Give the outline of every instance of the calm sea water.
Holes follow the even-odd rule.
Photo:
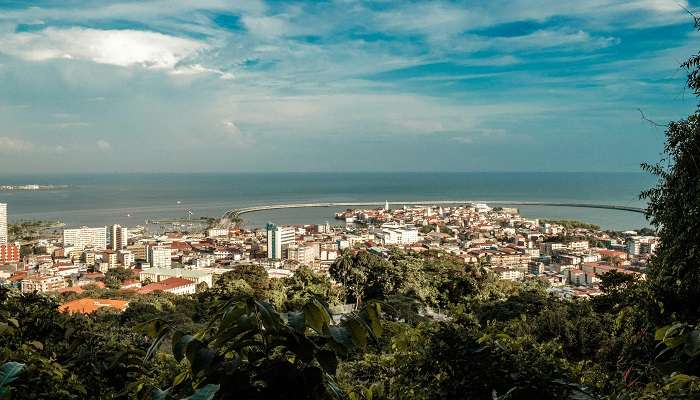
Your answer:
[[[10,221],[31,219],[60,220],[71,226],[120,223],[130,226],[141,224],[147,219],[183,218],[190,209],[195,217],[206,216],[218,217],[231,208],[255,205],[304,202],[329,202],[388,201],[397,207],[403,201],[440,200],[502,200],[578,202],[644,207],[638,196],[640,191],[653,185],[655,177],[641,173],[299,173],[173,174],[113,174],[0,176],[0,184],[20,184],[27,183],[69,185],[66,189],[39,191],[0,191],[0,202],[8,203]],[[520,206],[521,214],[529,217],[578,219],[612,229],[630,229],[649,226],[642,214],[619,211],[562,207]],[[244,215],[248,226],[260,226],[269,221],[285,224],[333,222],[334,208],[265,211]]]

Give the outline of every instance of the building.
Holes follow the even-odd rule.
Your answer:
[[[111,250],[107,250],[101,253],[102,257],[102,262],[107,264],[107,268],[109,269],[116,268],[118,265],[118,256],[117,252]]]
[[[212,287],[213,282],[213,278],[212,274],[203,271],[195,270],[189,270],[181,268],[168,269],[164,268],[148,268],[141,271],[139,275],[139,279],[142,283],[147,280],[151,282],[156,283],[173,277],[185,279],[195,283],[195,285],[203,282],[207,284],[208,287]]]
[[[161,291],[171,293],[177,295],[196,294],[196,283],[187,279],[172,277],[159,282],[146,285],[137,291],[140,294],[145,294],[157,291]]]
[[[627,238],[626,243],[626,247],[627,251],[630,256],[636,256],[644,254],[653,254],[658,244],[658,238],[651,236],[635,236]]]
[[[21,281],[21,289],[22,293],[29,293],[38,292],[42,293],[57,290],[66,287],[66,280],[61,276],[40,276],[29,276]]]
[[[92,247],[97,250],[103,250],[107,248],[107,227],[94,228],[82,227],[81,228],[69,229],[64,229],[63,234],[63,243],[64,247],[68,247],[72,246],[80,250],[84,249],[87,247]]]
[[[383,229],[380,231],[375,233],[375,237],[379,240],[385,245],[409,245],[419,241],[418,229]]]
[[[303,245],[290,245],[287,249],[287,259],[290,261],[294,261],[302,265],[309,265],[313,263],[316,257],[316,253],[315,249],[311,246]]]
[[[8,231],[7,203],[0,203],[0,245],[7,244],[9,240]]]
[[[171,268],[171,259],[172,255],[170,246],[166,245],[149,245],[147,253],[147,260],[152,268]]]
[[[589,248],[589,242],[585,240],[580,240],[582,241],[573,241],[568,244],[568,248],[575,251],[588,250]]]
[[[133,253],[127,250],[119,250],[117,253],[118,261],[120,264],[126,268],[130,267],[131,265],[135,263],[135,257]]]
[[[290,244],[294,243],[295,239],[295,231],[293,227],[280,227],[274,224],[270,223],[266,225],[267,231],[267,257],[270,259],[281,259],[283,254],[282,251]]]
[[[104,299],[82,298],[65,303],[59,306],[59,311],[66,313],[75,313],[88,314],[101,309],[107,309],[122,312],[128,307],[128,302],[120,300]]]
[[[128,229],[119,225],[112,225],[110,229],[110,248],[115,251],[121,250],[126,248],[128,244]]]
[[[492,269],[493,273],[497,275],[500,279],[512,281],[518,281],[523,279],[524,275],[522,271],[516,269],[504,267],[493,267]]]
[[[225,237],[229,235],[229,231],[228,229],[218,228],[212,228],[207,230],[207,237]]]
[[[0,264],[9,263],[16,263],[20,261],[20,250],[19,246],[11,244],[0,244]]]
[[[559,250],[562,250],[566,248],[566,245],[562,243],[554,242],[546,242],[540,244],[540,250],[541,254],[546,255],[551,255],[555,252]]]
[[[146,260],[147,258],[146,246],[142,245],[130,245],[132,246],[127,246],[127,250],[133,253],[135,259],[138,260]]]

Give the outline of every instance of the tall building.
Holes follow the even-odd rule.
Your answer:
[[[147,253],[147,260],[152,268],[171,268],[171,259],[172,255],[170,246],[166,245],[149,245]]]
[[[0,264],[9,263],[16,263],[20,261],[20,249],[18,246],[11,244],[0,244]]]
[[[107,227],[94,228],[82,227],[81,228],[69,229],[64,229],[63,234],[63,241],[64,247],[74,246],[79,249],[83,249],[87,247],[92,247],[97,250],[103,250],[107,248]]]
[[[8,232],[7,227],[8,229],[7,216],[7,204],[4,203],[0,203],[0,245],[7,244],[9,239],[8,236]]]
[[[128,229],[119,225],[112,225],[110,229],[110,248],[115,251],[121,250],[126,248],[128,244]]]
[[[270,259],[282,259],[282,250],[295,241],[295,231],[293,227],[280,227],[274,224],[270,223],[267,226],[267,254]]]

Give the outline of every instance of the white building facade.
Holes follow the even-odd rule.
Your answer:
[[[121,250],[126,248],[128,244],[128,229],[119,225],[112,225],[110,229],[110,246],[112,250],[116,251]]]
[[[281,259],[283,254],[282,251],[290,244],[295,243],[295,229],[292,227],[280,227],[274,224],[267,224],[267,255],[269,259]]]
[[[107,248],[107,227],[94,228],[82,227],[81,228],[69,229],[64,229],[63,234],[63,243],[64,247],[68,247],[72,246],[81,250],[87,247],[91,247],[97,250],[103,250]]]
[[[8,225],[7,208],[7,204],[3,203],[0,203],[0,245],[7,244],[9,240],[8,233]]]
[[[171,264],[172,252],[170,246],[164,245],[152,245],[148,247],[147,256],[147,260],[152,268],[170,268]]]

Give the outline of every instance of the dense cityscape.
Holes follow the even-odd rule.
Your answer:
[[[349,209],[335,215],[336,224],[281,226],[270,223],[263,229],[246,229],[242,226],[218,227],[214,218],[206,229],[180,230],[150,233],[143,227],[111,226],[64,228],[57,237],[47,229],[25,238],[19,225],[8,225],[8,204],[0,204],[0,277],[5,284],[16,287],[24,293],[81,293],[84,287],[96,286],[145,293],[160,291],[184,295],[211,288],[220,276],[243,265],[255,264],[263,267],[270,278],[289,278],[301,265],[326,276],[330,267],[343,252],[355,253],[365,251],[389,259],[395,250],[418,254],[425,252],[444,254],[466,264],[481,264],[500,279],[512,281],[539,280],[546,283],[549,291],[564,298],[595,296],[599,294],[600,275],[614,270],[644,280],[646,266],[658,243],[658,237],[635,231],[614,232],[576,221],[552,221],[522,218],[516,208],[494,207],[479,203],[449,206],[399,206],[394,208],[387,202],[382,209]],[[128,271],[116,275],[122,280],[114,281],[112,270]],[[94,300],[110,308],[110,303]],[[84,305],[85,299],[73,301]]]
[[[700,400],[700,0],[493,1],[275,0],[13,0],[0,2],[0,400]]]

